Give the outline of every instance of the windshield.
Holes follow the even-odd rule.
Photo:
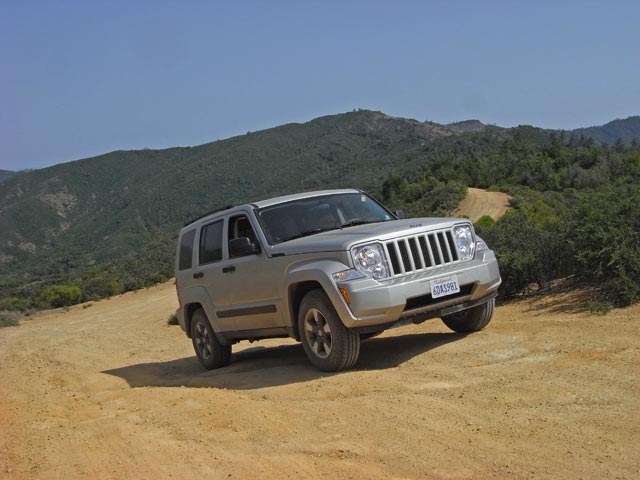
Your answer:
[[[277,244],[290,240],[330,230],[335,230],[368,223],[384,222],[394,219],[391,213],[366,194],[360,193],[346,193],[320,196],[291,201],[259,209],[257,215],[262,224],[265,235],[270,244]]]

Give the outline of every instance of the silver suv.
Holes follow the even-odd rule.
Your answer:
[[[483,240],[476,236],[471,223],[463,219],[431,218],[402,219],[401,212],[393,213],[362,191],[349,189],[302,193],[224,209],[207,214],[184,227],[179,234],[176,259],[176,285],[180,307],[176,312],[181,327],[192,340],[197,357],[204,367],[211,369],[227,365],[231,359],[231,345],[238,341],[290,336],[301,342],[311,363],[321,370],[336,371],[352,368],[358,358],[361,339],[375,335],[391,327],[438,317],[453,331],[471,333],[488,325],[494,310],[496,292],[501,280],[495,256]]]

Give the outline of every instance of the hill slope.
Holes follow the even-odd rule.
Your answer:
[[[304,124],[291,124],[195,147],[160,150],[121,151],[25,173],[0,185],[0,264],[4,263],[3,273],[34,272],[36,268],[42,274],[62,271],[61,262],[69,257],[76,266],[89,266],[134,256],[146,250],[151,241],[172,236],[188,219],[222,205],[253,200],[294,191],[347,186],[377,191],[386,176],[392,172],[407,173],[418,167],[424,146],[436,139],[452,135],[452,131],[443,126],[387,116],[379,112],[360,111],[319,118]]]
[[[0,183],[2,183],[10,178],[16,174],[17,172],[10,171],[6,170],[1,170],[0,168]]]
[[[109,296],[158,282],[171,275],[177,230],[189,219],[220,206],[299,191],[337,187],[358,187],[369,191],[393,208],[403,208],[410,216],[441,215],[453,212],[469,187],[492,188],[515,194],[520,214],[487,233],[500,256],[503,270],[513,267],[511,293],[520,291],[533,281],[543,283],[552,275],[578,274],[576,267],[538,273],[521,263],[509,264],[509,260],[523,257],[512,250],[539,235],[543,238],[557,238],[557,231],[543,232],[578,207],[598,204],[600,196],[609,196],[609,211],[629,211],[623,200],[638,196],[632,188],[640,174],[640,153],[637,148],[598,146],[592,140],[528,126],[504,129],[469,121],[446,126],[387,116],[379,112],[356,111],[316,119],[304,124],[291,124],[195,147],[160,150],[122,151],[19,174],[0,184],[0,310],[42,308]],[[575,262],[597,252],[600,239],[574,249]],[[508,241],[525,230],[508,231],[516,220],[533,229],[519,242]],[[610,282],[614,291],[624,291],[624,302],[635,301],[635,289],[622,289]],[[576,204],[578,192],[595,196],[592,201]],[[594,278],[593,262],[586,262],[585,275]],[[537,252],[529,261],[533,266],[542,264]],[[606,231],[621,233],[628,225]],[[620,243],[610,236],[605,243]],[[52,286],[68,285],[61,291]],[[548,251],[538,253],[549,259]],[[635,286],[635,280],[622,286]]]
[[[594,126],[585,128],[573,129],[572,133],[585,136],[591,138],[600,143],[606,143],[613,146],[620,139],[625,145],[630,145],[633,141],[640,142],[640,116],[633,116],[625,119],[618,119],[601,126]]]

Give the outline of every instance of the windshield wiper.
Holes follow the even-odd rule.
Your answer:
[[[304,231],[294,235],[290,237],[283,241],[287,241],[312,235],[328,231],[336,230],[342,227],[329,227],[327,228],[320,228]]]
[[[367,221],[360,219],[356,218],[348,222],[346,222],[338,227],[341,229],[351,227],[353,226],[366,224],[373,223],[378,223],[375,221]]]

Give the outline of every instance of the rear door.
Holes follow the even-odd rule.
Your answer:
[[[181,298],[181,292],[189,292],[195,281],[192,270],[194,263],[194,244],[196,236],[196,228],[194,227],[181,233],[181,235],[178,243],[175,270],[177,291],[180,305],[183,306],[183,298]]]
[[[226,252],[226,243],[224,239],[225,225],[226,219],[222,217],[203,224],[199,232],[197,261],[193,276],[196,282],[207,290],[215,311],[218,325],[222,331],[232,331],[237,329],[234,318],[219,315],[219,311],[228,308],[231,301],[231,293],[230,286],[226,280],[226,264],[225,260]]]

